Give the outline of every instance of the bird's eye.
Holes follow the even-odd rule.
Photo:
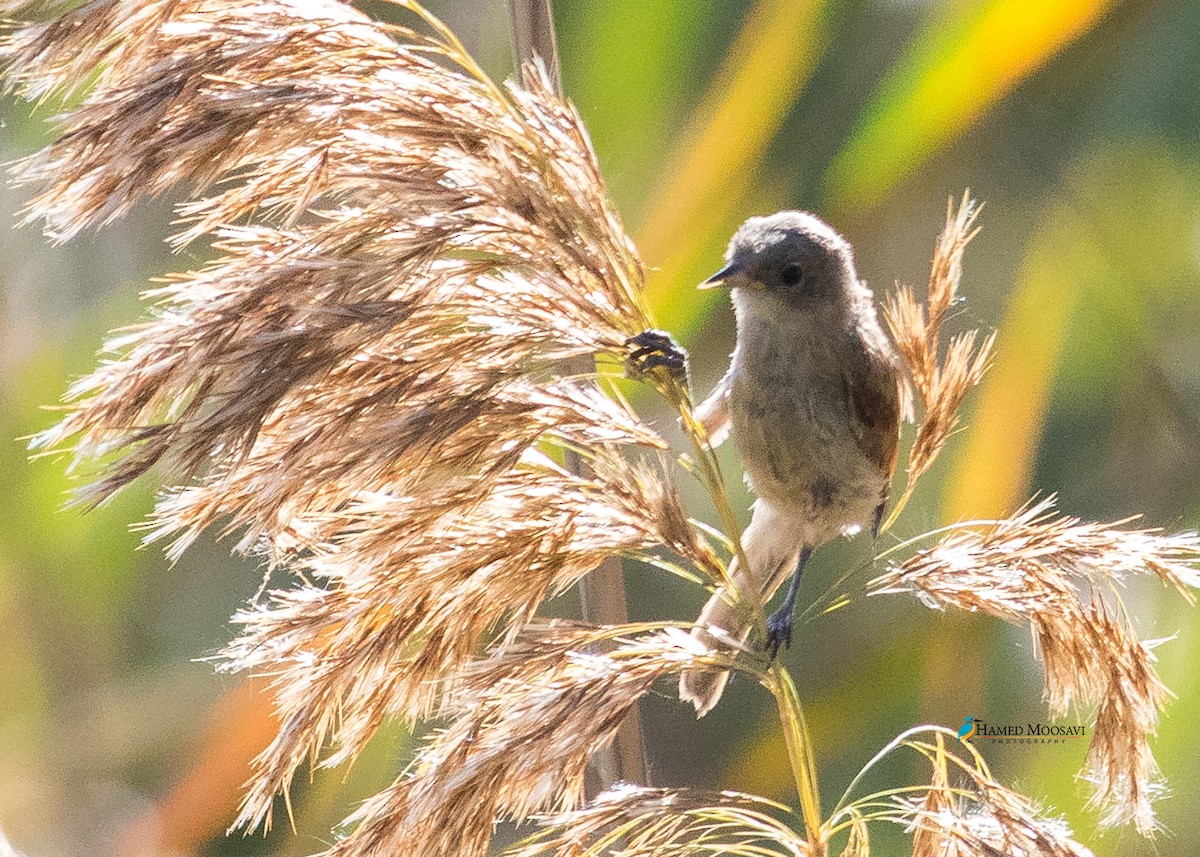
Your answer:
[[[803,276],[803,272],[800,266],[795,264],[784,267],[780,273],[781,282],[785,285],[789,286],[793,286],[800,282]]]

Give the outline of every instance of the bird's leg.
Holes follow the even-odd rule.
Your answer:
[[[688,376],[687,365],[688,354],[667,332],[653,329],[649,329],[625,341],[625,345],[631,349],[626,359],[626,371],[628,376],[636,380],[645,380],[655,368],[664,368],[671,377],[686,385]]]
[[[801,551],[782,605],[767,618],[767,639],[766,646],[769,656],[773,659],[781,647],[788,648],[791,642],[795,618],[794,614],[799,584],[805,568],[812,554],[812,548],[805,547]]]

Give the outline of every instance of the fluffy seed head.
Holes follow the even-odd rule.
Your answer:
[[[1093,801],[1104,810],[1106,825],[1132,821],[1144,834],[1155,830],[1152,800],[1162,790],[1149,742],[1169,694],[1155,670],[1151,645],[1138,639],[1121,602],[1118,589],[1129,574],[1152,574],[1189,597],[1200,584],[1200,541],[1194,533],[1167,535],[1155,530],[1129,530],[1114,524],[1096,524],[1054,514],[1051,499],[1032,504],[1010,519],[954,527],[933,547],[919,551],[870,583],[872,592],[914,592],[932,606],[985,612],[1029,627],[1045,668],[1045,694],[1052,713],[1058,717],[1079,706],[1096,706],[1095,725],[1083,775],[1093,785]]]

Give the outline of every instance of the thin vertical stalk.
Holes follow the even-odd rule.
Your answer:
[[[561,73],[554,27],[551,0],[507,0],[518,67],[524,73],[525,63],[535,58],[541,58],[557,95],[562,95]],[[600,625],[615,625],[628,623],[628,601],[620,557],[609,557],[580,582],[581,615],[585,622]],[[593,763],[603,789],[619,781],[629,781],[648,784],[639,707],[634,705],[619,729],[612,745],[597,754]],[[567,449],[563,465],[573,472],[580,474],[587,466],[575,452]],[[567,374],[582,374],[593,370],[590,361],[584,360],[581,365],[569,367]]]
[[[551,0],[507,0],[512,25],[514,45],[518,69],[528,60],[538,56],[545,62],[548,75],[554,86],[556,94],[562,95],[561,73],[553,17]]]
[[[801,814],[805,825],[805,838],[814,857],[822,857],[825,853],[827,844],[822,826],[821,806],[815,759],[812,749],[812,741],[794,682],[786,668],[777,662],[771,668],[771,691],[776,700],[786,747],[800,803]]]

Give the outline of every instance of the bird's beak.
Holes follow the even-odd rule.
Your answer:
[[[749,279],[736,264],[730,263],[716,273],[699,284],[698,289],[704,290],[721,287],[726,288],[733,288],[748,285]]]

